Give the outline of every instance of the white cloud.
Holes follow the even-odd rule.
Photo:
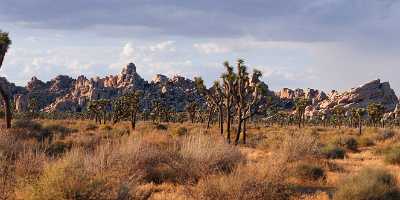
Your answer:
[[[200,52],[206,54],[224,53],[227,53],[231,51],[232,50],[227,47],[225,47],[221,45],[214,43],[196,43],[192,46]]]
[[[150,51],[164,51],[175,52],[176,50],[175,45],[175,41],[166,41],[153,45],[149,46]]]
[[[134,53],[134,49],[132,45],[133,44],[129,42],[125,44],[121,53],[121,55],[127,57],[131,57]]]

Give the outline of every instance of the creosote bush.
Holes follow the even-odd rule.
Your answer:
[[[345,155],[345,150],[343,148],[330,144],[321,148],[321,152],[324,157],[328,159],[344,159]]]
[[[315,181],[317,180],[324,179],[326,176],[323,168],[317,165],[311,164],[307,164],[304,163],[297,165],[295,169],[294,175],[299,178],[307,180]]]
[[[334,140],[332,142],[333,145],[339,146],[347,149],[353,151],[357,151],[358,149],[358,144],[357,140],[353,137],[347,136],[341,136],[334,138]]]
[[[398,189],[396,185],[396,180],[393,175],[383,169],[378,169],[366,168],[361,170],[358,174],[354,175],[349,178],[345,180],[340,184],[337,192],[335,193],[334,198],[336,200],[395,200],[400,198],[400,194]]]

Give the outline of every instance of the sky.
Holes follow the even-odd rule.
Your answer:
[[[259,68],[263,73],[263,79],[274,91],[284,87],[293,88],[316,88],[328,91],[333,89],[344,90],[378,78],[389,82],[396,92],[400,95],[400,25],[400,0],[212,0],[67,0],[0,0],[0,29],[9,32],[13,43],[5,59],[0,75],[17,84],[23,86],[34,76],[46,81],[60,74],[76,77],[82,74],[88,77],[101,76],[119,73],[125,65],[131,62],[136,64],[138,73],[149,81],[158,73],[172,76],[177,74],[190,78],[201,76],[209,84],[220,76],[224,69],[222,64],[225,60],[234,64],[238,58],[244,59],[250,70]]]

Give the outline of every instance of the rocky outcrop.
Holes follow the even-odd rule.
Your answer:
[[[121,73],[100,78],[101,77],[87,78],[84,76],[80,76],[75,79],[68,76],[60,75],[49,81],[44,82],[35,77],[33,77],[26,87],[19,87],[7,82],[8,87],[13,95],[15,107],[17,112],[26,112],[30,98],[36,98],[40,110],[47,112],[62,111],[72,111],[77,112],[85,110],[87,103],[92,100],[101,99],[112,99],[133,90],[140,90],[144,93],[140,103],[144,109],[148,109],[154,100],[163,101],[164,105],[176,111],[183,111],[188,102],[197,102],[201,105],[205,106],[205,101],[196,89],[194,81],[177,75],[170,78],[164,75],[159,74],[154,77],[150,83],[146,81],[137,73],[135,64],[131,63],[122,69]],[[264,107],[273,104],[289,109],[293,108],[295,98],[305,98],[309,100],[310,104],[306,109],[306,115],[310,117],[323,113],[329,114],[334,107],[340,105],[348,109],[355,107],[367,107],[371,102],[380,103],[384,105],[387,112],[393,112],[399,102],[394,92],[386,81],[381,83],[379,79],[341,93],[334,90],[327,94],[322,91],[314,89],[293,89],[285,88],[280,91],[275,93],[269,90],[267,84],[262,84],[263,89],[266,93],[263,99]]]
[[[346,109],[357,108],[366,108],[369,104],[374,103],[378,103],[382,104],[385,108],[385,112],[390,112],[395,111],[396,106],[400,103],[393,89],[392,90],[388,82],[382,82],[378,79],[360,86],[341,93],[334,91],[331,92],[326,99],[310,106],[307,108],[306,113],[307,116],[312,117],[319,113],[328,113],[337,106],[342,106]]]
[[[115,76],[107,76],[103,78],[96,77],[94,78],[88,79],[84,76],[80,76],[74,81],[70,90],[66,95],[56,98],[54,102],[53,102],[42,110],[46,112],[63,111],[68,111],[79,112],[85,109],[86,103],[92,100],[101,99],[111,99],[116,97],[130,90],[136,89],[137,90],[143,90],[147,82],[138,75],[136,71],[136,67],[132,62],[125,67],[119,75]]]

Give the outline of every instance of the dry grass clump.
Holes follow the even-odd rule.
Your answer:
[[[365,168],[355,175],[343,181],[339,186],[338,190],[334,196],[335,200],[394,200],[400,198],[400,194],[398,189],[396,185],[396,179],[388,172],[382,169]]]
[[[276,152],[273,154],[280,159],[289,162],[293,162],[306,159],[312,159],[320,157],[320,145],[318,137],[314,134],[304,133],[289,133],[284,137],[282,142],[278,144]]]
[[[290,193],[289,189],[283,180],[278,181],[274,179],[271,179],[265,174],[255,167],[244,166],[237,169],[232,173],[227,175],[222,175],[210,176],[200,181],[193,189],[191,193],[194,199],[211,200],[217,199],[222,200],[255,200],[259,199],[280,200],[289,199]]]
[[[178,137],[182,136],[187,135],[189,131],[188,130],[186,127],[178,127],[174,129],[171,131],[171,134],[176,137]]]
[[[374,146],[375,144],[374,140],[370,137],[364,136],[357,138],[357,143],[359,147],[367,147]]]
[[[237,147],[230,145],[224,142],[222,138],[217,137],[213,137],[206,135],[192,135],[183,139],[182,143],[181,141],[180,153],[185,161],[193,171],[194,175],[198,177],[209,174],[219,172],[229,173],[235,168],[237,164],[244,162],[244,156],[242,155]]]
[[[398,165],[400,164],[400,146],[395,146],[390,148],[383,153],[384,157],[384,161],[389,164],[393,164]]]

